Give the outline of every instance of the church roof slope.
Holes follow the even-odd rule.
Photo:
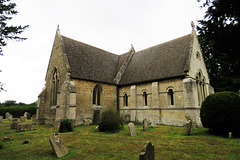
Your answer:
[[[191,47],[192,38],[191,34],[184,36],[179,38],[159,45],[137,52],[133,56],[121,80],[119,84],[122,85],[126,85],[130,84],[146,82],[163,79],[171,78],[180,76],[184,76],[189,69],[189,59]]]
[[[88,80],[105,83],[115,84],[114,80],[117,70],[118,56],[109,52],[103,50],[83,43],[74,40],[66,37],[62,36],[64,51],[65,52],[69,62],[71,74],[71,77],[74,78]]]

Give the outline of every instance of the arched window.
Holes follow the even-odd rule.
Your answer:
[[[202,76],[201,72],[199,72],[196,77],[197,88],[198,98],[198,105],[201,105],[202,101],[206,98],[206,90],[204,78]]]
[[[144,106],[147,106],[147,92],[145,90],[143,93],[143,98]]]
[[[93,90],[93,97],[92,101],[93,99],[93,104],[97,105],[101,105],[102,88],[98,85],[96,85]]]
[[[57,69],[55,69],[53,74],[52,81],[52,104],[53,106],[57,105],[57,94],[59,86],[59,78],[58,74]]]
[[[169,89],[168,92],[168,101],[169,105],[174,105],[174,94],[173,89]]]
[[[124,103],[123,101],[124,106],[128,106],[128,96],[125,92],[123,99]]]

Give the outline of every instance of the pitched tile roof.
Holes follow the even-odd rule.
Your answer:
[[[189,58],[191,46],[192,35],[190,34],[183,37],[161,44],[141,51],[135,53],[130,62],[120,82],[120,85],[123,85],[143,82],[156,80],[163,79],[180,76],[184,76],[189,68]]]
[[[191,47],[192,39],[192,35],[190,34],[185,36],[150,48],[134,53],[129,63],[119,84],[120,85],[125,85],[144,82],[175,77],[180,76],[184,76],[189,68],[189,58]],[[124,60],[127,56],[127,53],[121,55],[117,55],[92,46],[76,41],[66,37],[62,36],[64,51],[66,54],[70,65],[71,77],[74,78],[87,80],[100,82],[104,83],[115,84],[114,79]]]

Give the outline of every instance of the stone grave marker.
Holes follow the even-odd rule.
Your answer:
[[[33,114],[32,117],[32,121],[36,122],[36,114]]]
[[[125,115],[125,122],[128,122],[129,124],[130,120],[130,115]]]
[[[136,136],[136,131],[135,126],[132,122],[128,124],[129,131],[131,136]]]
[[[28,113],[27,111],[27,119],[30,120],[31,120],[31,113]]]
[[[90,119],[83,119],[84,125],[87,126],[91,124],[92,124],[92,120]]]
[[[16,130],[16,132],[24,132],[24,129],[23,125],[19,124],[18,123]]]
[[[8,117],[8,115],[10,115],[9,111],[8,113],[7,111],[5,114],[5,119],[9,118]]]
[[[3,116],[0,116],[0,120],[4,119],[3,118]]]
[[[62,157],[67,154],[68,154],[68,150],[64,144],[62,139],[59,135],[54,133],[55,134],[50,135],[50,136],[49,140],[52,147],[54,151],[58,158]]]
[[[20,120],[21,122],[25,122],[25,116],[20,116]]]
[[[7,118],[10,122],[11,121],[13,116],[10,114],[7,116]]]
[[[10,129],[17,129],[18,122],[14,121],[12,124],[11,122]]]
[[[156,128],[157,127],[157,123],[154,121],[151,122],[151,127]]]
[[[144,119],[143,122],[143,130],[145,131],[149,130],[149,127],[147,119]]]
[[[27,118],[27,116],[28,112],[25,112],[24,115],[25,118]]]
[[[139,156],[139,160],[155,160],[154,149],[154,145],[151,145],[153,144],[149,141],[147,141],[144,145]]]
[[[191,120],[188,120],[185,126],[186,126],[186,130],[185,135],[190,135],[191,134],[192,122]]]

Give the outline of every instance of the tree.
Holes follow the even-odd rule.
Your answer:
[[[206,63],[208,69],[211,82],[216,91],[221,91],[226,90],[235,92],[239,90],[240,86],[240,71],[239,73],[240,65],[240,55],[239,51],[240,33],[240,27],[239,23],[240,17],[240,0],[205,0],[202,4],[202,7],[208,7],[203,20],[198,21],[200,25],[197,28],[202,49]],[[203,1],[203,0],[197,0],[199,2]]]
[[[15,3],[11,3],[10,0],[0,0],[0,55],[3,55],[2,51],[2,47],[7,45],[6,40],[26,40],[26,38],[22,38],[18,36],[17,35],[22,33],[25,29],[29,27],[29,25],[24,26],[18,25],[20,26],[7,25],[7,22],[12,19],[13,14],[14,15],[17,15],[18,12],[15,9],[16,5]],[[3,85],[0,81],[0,91],[3,90]]]

